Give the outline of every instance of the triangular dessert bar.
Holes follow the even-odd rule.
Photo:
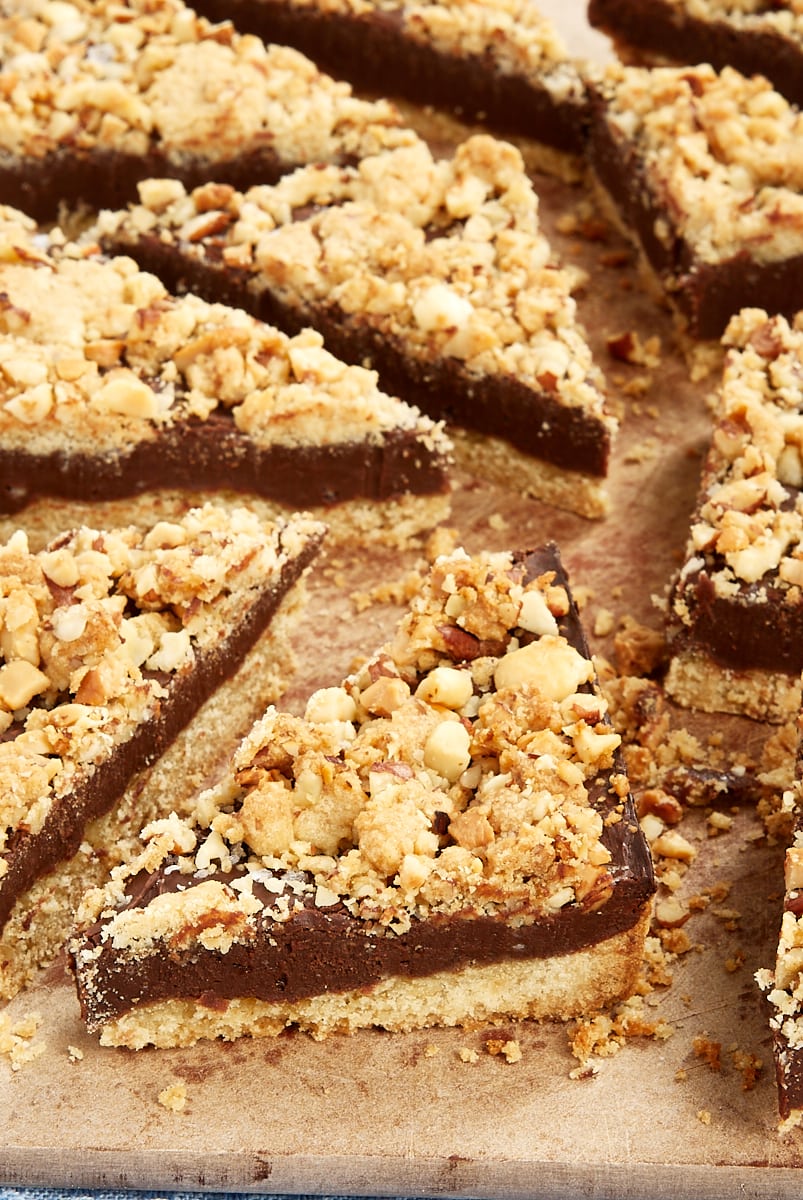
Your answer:
[[[175,180],[150,180],[140,186],[140,204],[127,211],[102,213],[93,234],[109,252],[129,253],[173,288],[240,305],[290,331],[311,325],[322,332],[330,349],[345,360],[375,366],[382,386],[437,419],[445,418],[457,442],[460,459],[474,474],[587,516],[601,516],[609,505],[605,485],[616,421],[607,407],[603,379],[578,320],[574,293],[579,273],[561,265],[538,223],[538,198],[515,147],[482,134],[462,142],[452,158],[437,160],[423,143],[364,159],[352,168],[313,165],[293,173],[272,187],[254,187],[244,193],[212,184],[189,193]]]
[[[173,522],[161,521],[148,530],[78,528],[33,554],[22,530],[0,547],[0,994],[13,995],[60,946],[70,928],[73,906],[88,886],[103,879],[144,822],[179,806],[183,789],[200,785],[235,746],[265,704],[281,695],[294,661],[286,638],[304,597],[303,576],[320,547],[324,527],[304,517],[267,524],[245,509],[230,512],[208,504]]]
[[[194,820],[164,819],[145,828],[142,853],[84,900],[71,950],[84,1017],[106,1045],[188,1045],[200,1037],[275,1035],[292,1025],[319,1037],[372,1025],[397,1030],[528,1017],[572,1017],[630,993],[640,967],[654,884],[649,850],[639,828],[620,754],[557,550],[550,545],[530,553],[453,554],[437,559],[390,641],[342,684],[312,694],[303,717],[270,708],[238,748],[225,779],[200,796]]]
[[[322,514],[334,537],[383,537],[398,544],[447,516],[449,443],[439,425],[379,390],[374,372],[342,363],[326,350],[318,333],[306,330],[291,338],[237,309],[206,303],[195,296],[171,297],[157,278],[138,269],[132,258],[105,259],[94,246],[64,245],[53,231],[48,244],[14,210],[3,210],[6,249],[0,265],[0,507],[7,533],[19,522],[41,543],[58,530],[75,523],[153,521],[214,497],[220,502],[258,506],[265,513],[304,511]]]

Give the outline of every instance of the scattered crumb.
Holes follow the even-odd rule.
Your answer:
[[[655,630],[641,623],[627,614],[622,620],[614,641],[614,655],[620,674],[628,676],[644,676],[653,674],[667,659],[667,647],[663,632]]]
[[[490,528],[499,531],[505,530],[509,524],[506,518],[501,513],[493,513],[488,519],[488,524]]]
[[[479,1053],[477,1050],[467,1047],[460,1047],[458,1050],[458,1055],[461,1061],[468,1063],[475,1063],[479,1061]]]
[[[712,1119],[711,1112],[706,1109],[700,1109],[697,1113],[697,1118],[703,1125],[710,1125]]]
[[[602,608],[596,614],[593,626],[593,632],[595,636],[602,637],[607,637],[612,633],[615,625],[615,621],[614,614],[608,609]]]
[[[424,1046],[423,1053],[425,1057],[432,1057],[436,1056],[439,1052],[439,1048],[435,1045],[431,1043],[429,1043]]]
[[[618,1052],[628,1039],[636,1037],[643,1038],[667,1039],[674,1033],[673,1029],[665,1020],[649,1018],[645,1012],[643,995],[636,995],[614,1007],[611,1013],[604,1013],[592,1018],[579,1020],[569,1029],[570,1051],[583,1065],[592,1056],[609,1057]]]
[[[158,1098],[159,1103],[168,1110],[176,1113],[181,1112],[185,1107],[187,1100],[187,1093],[185,1084],[176,1083],[171,1085],[160,1092]]]
[[[508,1063],[514,1063],[522,1060],[522,1052],[519,1042],[515,1040],[490,1039],[485,1042],[485,1047],[488,1054],[494,1056],[501,1056],[505,1058]]]
[[[693,1049],[696,1056],[701,1059],[714,1071],[720,1071],[722,1067],[721,1058],[721,1043],[711,1039],[707,1034],[695,1036],[693,1043]]]
[[[83,1060],[84,1054],[80,1048],[72,1045],[68,1045],[67,1050],[70,1061],[75,1062]]]
[[[735,1048],[731,1053],[731,1057],[736,1070],[742,1074],[742,1091],[750,1091],[755,1088],[763,1068],[763,1061],[755,1055]]]
[[[14,1022],[6,1013],[0,1013],[0,1053],[8,1058],[12,1070],[17,1071],[43,1054],[46,1048],[46,1043],[34,1041],[35,1036],[42,1022],[40,1013],[30,1013]]]
[[[678,1068],[675,1073],[674,1077],[676,1082],[682,1082],[686,1081],[688,1077],[688,1071],[684,1068]]]
[[[660,365],[661,342],[659,337],[652,336],[643,341],[638,333],[634,331],[626,331],[621,333],[609,336],[606,340],[608,351],[612,358],[631,364],[652,367],[656,367]]]

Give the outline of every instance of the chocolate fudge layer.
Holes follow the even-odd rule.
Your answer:
[[[588,0],[589,23],[611,36],[621,59],[653,65],[711,63],[717,70],[730,65],[745,75],[762,74],[795,105],[803,104],[803,16],[789,0],[658,0]]]
[[[708,710],[738,712],[763,720],[783,721],[795,715],[800,703],[800,674],[803,669],[803,396],[800,381],[803,364],[803,329],[800,324],[750,308],[731,320],[723,340],[728,353],[716,404],[713,435],[704,466],[684,564],[673,586],[668,612],[671,661],[666,688],[679,702]]]
[[[529,1],[513,4],[494,1],[458,5],[433,2],[418,4],[341,1],[327,4],[314,0],[203,0],[194,7],[212,20],[231,20],[238,29],[259,35],[264,41],[294,45],[327,71],[357,87],[443,109],[465,121],[483,124],[502,136],[520,135],[544,144],[560,156],[582,156],[585,90],[579,65],[572,61],[555,27]]]
[[[391,641],[343,684],[311,695],[303,718],[269,709],[237,750],[225,779],[199,798],[194,821],[162,820],[145,829],[142,854],[85,899],[70,949],[84,1018],[106,1045],[184,1045],[204,1036],[273,1035],[292,1024],[319,1037],[368,1025],[399,1029],[512,1017],[573,1016],[628,993],[638,972],[654,884],[649,850],[638,827],[619,749],[557,551],[552,545],[531,553],[469,556],[461,550],[437,560]]]
[[[604,71],[591,85],[591,118],[588,151],[591,168],[626,232],[634,240],[687,334],[696,339],[719,339],[732,315],[744,307],[758,307],[792,316],[803,304],[803,160],[800,153],[803,116],[761,77],[748,79],[728,67],[718,73],[708,66],[680,69],[627,67],[616,64]]]
[[[64,506],[50,501],[81,502],[86,506],[141,497],[147,507],[158,494],[165,510],[168,490],[178,508],[200,495],[223,494],[291,511],[301,509],[338,514],[341,526],[363,506],[375,506],[377,530],[386,523],[393,537],[429,527],[447,512],[448,442],[438,425],[378,389],[375,373],[337,361],[324,347],[319,334],[306,330],[291,338],[236,309],[206,303],[193,296],[172,298],[156,278],[139,270],[131,259],[105,260],[92,245],[83,249],[54,240],[43,248],[31,226],[14,227],[14,211],[5,210],[5,231],[13,248],[0,265],[0,350],[4,403],[0,417],[0,511],[35,525],[47,506],[57,520]],[[369,531],[367,521],[356,521],[360,536]],[[37,498],[43,502],[33,515],[28,509]]]
[[[295,166],[311,161],[349,162],[387,147],[409,144],[417,135],[403,127],[398,112],[387,101],[367,102],[355,98],[347,84],[332,80],[291,47],[263,45],[256,37],[238,35],[229,23],[212,25],[178,0],[130,0],[126,2],[78,0],[72,4],[22,6],[8,2],[0,6],[0,193],[5,201],[44,221],[56,218],[60,207],[119,205],[134,197],[136,181],[155,175],[174,175],[192,186],[209,179],[245,184],[274,179]]]
[[[244,508],[234,513],[210,505],[190,511],[180,522],[161,522],[149,530],[80,528],[34,555],[21,530],[0,549],[0,586],[4,621],[0,673],[0,769],[4,782],[0,819],[0,995],[9,996],[57,947],[67,931],[79,881],[86,887],[120,853],[114,844],[96,840],[94,823],[115,810],[136,774],[154,765],[192,719],[258,648],[264,681],[251,680],[252,694],[223,717],[215,708],[214,737],[193,726],[194,770],[184,772],[185,786],[211,768],[246,722],[248,707],[259,709],[259,696],[275,696],[276,680],[259,644],[281,610],[297,608],[298,584],[319,548],[324,527],[305,518],[268,525]],[[141,794],[128,801],[143,820],[151,811],[171,811],[178,801],[164,788],[153,809]]]
[[[188,194],[176,180],[152,180],[140,186],[141,203],[127,211],[102,213],[93,233],[107,250],[130,254],[177,292],[190,289],[211,298],[239,304],[291,331],[310,323],[323,332],[327,345],[348,362],[372,362],[382,385],[460,432],[498,439],[508,451],[499,464],[488,454],[481,473],[508,485],[588,516],[600,516],[606,509],[605,479],[616,422],[606,407],[603,380],[577,319],[573,290],[578,276],[558,263],[538,224],[538,201],[515,148],[482,134],[464,141],[451,159],[436,160],[424,144],[368,158],[352,169],[315,166],[293,173],[274,187],[256,187],[244,193],[211,185]]]

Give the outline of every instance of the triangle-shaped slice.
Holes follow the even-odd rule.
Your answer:
[[[391,640],[342,685],[314,692],[302,717],[270,708],[240,745],[223,780],[200,796],[193,821],[173,817],[146,828],[142,853],[84,900],[70,950],[87,1027],[112,1046],[187,1045],[202,1037],[277,1034],[292,1025],[319,1037],[372,1025],[394,1030],[522,1017],[571,1017],[630,993],[640,965],[654,886],[649,850],[638,826],[618,748],[557,550],[550,545],[530,553],[452,554],[438,559]]]
[[[57,950],[70,930],[72,909],[86,888],[104,877],[144,822],[181,805],[182,789],[208,781],[210,772],[224,762],[265,704],[279,697],[294,663],[288,637],[304,598],[304,575],[319,549],[325,527],[303,516],[267,524],[248,509],[229,511],[209,505],[144,530],[79,527],[34,554],[21,530],[0,547],[0,968],[0,996],[12,996]]]
[[[92,246],[79,248],[51,231],[49,242],[14,209],[1,214],[9,239],[0,269],[0,509],[6,514],[5,535],[21,523],[40,543],[72,524],[148,523],[213,498],[234,506],[246,502],[266,515],[304,511],[322,516],[335,539],[376,537],[399,544],[447,516],[449,444],[439,425],[379,389],[374,372],[338,361],[323,345],[320,335],[307,329],[291,338],[236,308],[168,294],[157,278],[139,269],[131,258],[106,259]]]
[[[317,165],[298,170],[273,187],[254,187],[243,193],[213,184],[189,193],[175,180],[149,180],[140,187],[141,203],[126,212],[102,213],[93,234],[108,251],[130,254],[175,290],[192,290],[208,298],[236,303],[291,332],[309,325],[321,331],[330,349],[346,361],[373,365],[382,387],[450,426],[462,464],[475,475],[587,516],[600,516],[607,510],[606,475],[617,423],[607,405],[604,380],[579,321],[573,291],[579,280],[577,272],[560,264],[538,221],[538,198],[515,147],[481,134],[462,143],[452,158],[436,159],[424,143],[367,158],[349,169]]]

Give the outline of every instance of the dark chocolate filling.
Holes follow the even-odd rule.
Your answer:
[[[701,649],[722,666],[738,670],[765,670],[797,675],[803,670],[803,605],[789,603],[785,593],[762,582],[744,586],[736,596],[728,597],[717,594],[708,569],[702,569],[685,577],[680,587],[683,600],[689,611],[691,624],[672,625],[671,636],[673,651]]]
[[[345,79],[358,89],[403,98],[420,105],[431,105],[451,112],[460,119],[486,125],[499,134],[530,137],[564,153],[582,154],[585,97],[560,98],[537,80],[499,70],[488,56],[451,54],[416,39],[404,32],[398,12],[328,13],[312,6],[263,0],[202,0],[194,6],[199,13],[215,21],[231,20],[239,29],[258,35],[263,41],[294,45],[332,76]]]
[[[428,450],[415,430],[389,430],[380,442],[350,442],[320,446],[306,444],[259,446],[237,429],[229,410],[215,409],[205,421],[194,418],[160,429],[154,438],[113,455],[97,456],[87,453],[36,454],[0,447],[0,512],[15,513],[39,495],[87,501],[101,501],[138,495],[155,488],[174,487],[212,492],[226,489],[262,497],[296,509],[331,505],[356,499],[382,501],[396,498],[409,491],[421,495],[447,491],[446,464],[437,453]]]
[[[433,417],[481,434],[503,438],[518,450],[563,468],[605,478],[611,449],[611,434],[604,422],[581,408],[564,404],[546,386],[537,390],[511,377],[472,376],[455,357],[424,363],[411,358],[402,344],[373,327],[365,317],[353,316],[331,305],[298,308],[272,292],[269,280],[219,266],[213,240],[203,260],[194,252],[185,253],[180,244],[169,245],[150,234],[133,241],[104,239],[104,249],[110,253],[125,253],[136,259],[142,268],[160,276],[168,290],[177,293],[191,291],[209,300],[241,306],[262,320],[293,334],[312,324],[322,334],[328,349],[345,361],[360,364],[368,361],[379,373],[382,387]]]
[[[318,551],[321,538],[314,538],[296,558],[284,563],[277,584],[261,593],[236,628],[218,645],[198,655],[192,667],[176,673],[167,682],[168,694],[153,717],[136,728],[131,737],[119,745],[63,798],[55,800],[41,830],[36,835],[21,831],[14,832],[4,853],[8,863],[7,873],[0,878],[0,929],[5,923],[16,901],[34,882],[77,852],[88,822],[111,811],[135,774],[154,763],[219,686],[234,675],[268,624],[284,598]]]
[[[589,0],[588,22],[631,48],[650,56],[683,64],[709,63],[719,70],[729,65],[748,76],[759,74],[766,76],[781,93],[798,106],[803,105],[803,49],[791,39],[775,32],[748,27],[741,28],[724,20],[708,20],[690,15],[681,4],[658,0]],[[767,3],[766,11],[777,9],[779,5]]]
[[[91,1029],[139,1004],[189,997],[208,1007],[223,1007],[234,997],[254,997],[267,1002],[287,1002],[322,993],[368,989],[387,976],[423,977],[441,971],[475,965],[572,953],[635,927],[655,887],[650,851],[639,829],[631,796],[626,798],[619,820],[605,824],[603,839],[611,854],[611,895],[600,905],[571,903],[553,915],[522,912],[520,924],[470,911],[415,920],[406,934],[374,926],[351,914],[341,902],[326,908],[315,907],[314,893],[304,892],[303,907],[284,922],[262,915],[252,941],[233,944],[225,955],[196,946],[185,952],[172,950],[133,958],[118,954],[102,936],[102,922],[85,931],[82,948],[101,951],[92,961],[92,982],[88,991],[75,958],[73,962],[83,1014]],[[141,874],[128,881],[126,908],[143,906],[155,895],[185,887],[194,880],[167,866],[154,874]],[[516,558],[529,580],[552,568],[559,582],[568,583],[554,545]],[[560,629],[583,654],[589,652],[574,603]],[[607,791],[607,775],[594,791],[594,802],[604,814],[621,807],[620,797]],[[462,638],[447,639],[456,662],[465,658],[467,648]],[[254,892],[272,908],[277,897],[257,883]],[[213,876],[225,883],[237,878],[235,873]],[[288,872],[285,878],[311,881],[299,873]],[[613,770],[623,769],[619,759]]]
[[[673,217],[646,171],[636,148],[615,131],[607,119],[607,104],[603,93],[591,87],[591,117],[587,151],[592,170],[613,201],[625,226],[629,229],[664,286],[666,295],[685,319],[691,336],[701,339],[719,339],[732,315],[744,307],[757,307],[792,318],[803,302],[803,254],[766,265],[753,260],[745,250],[717,264],[696,260],[693,248],[677,233],[665,243],[655,233],[657,225],[674,229]]]

